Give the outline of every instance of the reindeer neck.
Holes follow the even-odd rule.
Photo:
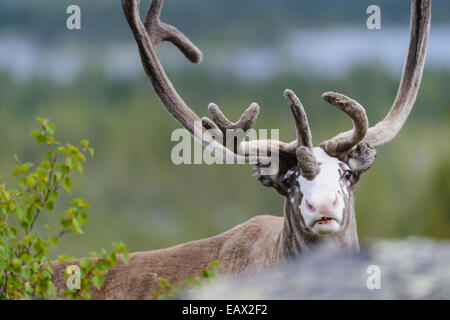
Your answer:
[[[287,260],[297,257],[304,252],[319,245],[328,244],[347,251],[359,251],[359,244],[356,229],[356,224],[354,212],[353,199],[352,197],[347,205],[349,212],[345,212],[345,217],[343,223],[343,230],[333,235],[319,237],[308,233],[300,226],[300,218],[296,212],[292,207],[291,203],[286,198],[284,205],[283,227],[281,232],[278,251],[280,261]]]

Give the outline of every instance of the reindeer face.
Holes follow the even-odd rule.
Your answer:
[[[287,197],[292,207],[297,214],[300,221],[300,225],[310,233],[317,235],[336,233],[342,229],[346,203],[348,203],[353,191],[351,182],[352,172],[349,166],[345,163],[334,157],[329,156],[322,148],[318,147],[313,149],[313,153],[320,171],[312,178],[303,176],[300,168],[288,171],[284,176],[282,182],[290,186],[287,189]]]
[[[297,161],[288,161],[283,158],[280,162],[280,169],[277,175],[269,176],[257,175],[259,171],[257,166],[255,172],[257,177],[264,185],[273,187],[286,198],[293,214],[290,218],[295,220],[295,223],[307,233],[318,236],[331,234],[339,232],[348,225],[346,222],[350,215],[354,215],[353,209],[353,188],[359,180],[360,175],[372,165],[375,158],[375,151],[362,143],[350,153],[351,157],[346,157],[345,161],[329,155],[322,147],[316,147],[311,150],[301,146],[297,152]]]

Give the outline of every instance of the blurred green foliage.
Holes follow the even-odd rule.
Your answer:
[[[0,183],[0,299],[54,298],[58,295],[71,298],[89,299],[92,285],[99,289],[109,268],[117,264],[117,254],[124,254],[124,260],[127,260],[127,249],[120,243],[115,244],[113,253],[108,254],[104,249],[98,253],[91,253],[89,258],[80,261],[80,278],[77,287],[58,292],[52,280],[52,263],[49,257],[51,248],[56,246],[65,233],[82,234],[82,226],[87,223],[86,209],[90,206],[83,198],[72,198],[69,208],[61,212],[59,208],[55,208],[55,202],[58,198],[60,190],[64,189],[69,195],[71,191],[73,171],[83,172],[83,164],[86,160],[85,155],[94,153],[87,140],[82,140],[80,148],[70,144],[63,145],[54,138],[55,127],[49,120],[37,117],[42,130],[34,130],[29,134],[35,138],[37,144],[45,147],[45,158],[36,166],[30,162],[23,162],[15,155],[16,164],[11,175],[18,184],[11,187],[5,183]],[[43,225],[47,231],[43,237],[41,232],[36,232],[36,227],[40,222],[43,215],[53,214],[59,221],[58,226]],[[60,255],[58,261],[65,265],[71,264],[74,259],[66,255]]]
[[[9,155],[16,153],[21,157],[33,160],[38,157],[32,145],[23,134],[38,114],[50,115],[58,124],[60,137],[72,142],[81,135],[86,136],[96,150],[96,157],[86,165],[83,178],[74,177],[75,191],[92,204],[90,222],[82,239],[69,235],[60,241],[59,251],[83,257],[94,248],[103,247],[120,237],[131,251],[151,250],[218,234],[256,215],[263,214],[282,215],[283,199],[274,191],[261,185],[253,179],[249,165],[173,165],[170,158],[171,149],[177,142],[170,142],[171,132],[179,126],[162,107],[146,78],[131,80],[110,80],[100,72],[91,69],[83,74],[76,82],[65,86],[40,78],[19,82],[4,74],[0,76],[0,172],[4,179],[14,164]],[[362,240],[375,237],[429,236],[439,238],[450,238],[450,211],[449,206],[450,184],[450,145],[447,140],[450,136],[450,72],[430,70],[425,72],[416,105],[409,120],[395,140],[379,149],[376,163],[362,178],[356,189],[356,211],[359,233]],[[256,128],[279,128],[281,140],[292,140],[295,136],[294,124],[281,92],[286,88],[293,89],[303,102],[309,117],[315,144],[351,127],[348,117],[320,100],[321,93],[331,90],[343,93],[355,99],[365,106],[372,126],[387,113],[396,93],[398,81],[378,65],[358,67],[338,79],[326,79],[310,75],[285,74],[276,78],[254,83],[242,83],[226,77],[211,77],[193,69],[180,73],[167,71],[183,98],[200,116],[207,115],[207,103],[215,101],[233,120],[253,101],[260,103],[261,109]]]
[[[210,282],[218,277],[216,270],[220,265],[220,262],[214,261],[210,263],[201,271],[200,276],[188,275],[186,279],[178,283],[171,283],[168,279],[164,278],[159,278],[159,290],[154,290],[153,293],[155,297],[159,300],[163,300],[174,299],[178,298],[182,295],[184,295],[193,290],[199,289],[206,284],[209,284]]]

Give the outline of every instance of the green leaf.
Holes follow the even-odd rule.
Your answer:
[[[74,232],[76,234],[83,234],[81,222],[79,219],[76,218],[72,220],[72,224],[70,228],[71,228],[72,232]]]
[[[61,174],[63,175],[67,175],[70,171],[70,170],[69,166],[68,166],[64,164],[64,165],[61,166]]]
[[[51,168],[51,162],[49,161],[44,161],[42,162],[42,166],[44,169],[48,169],[47,170]]]
[[[27,170],[35,165],[33,164],[35,163],[29,162],[25,162],[23,165],[23,167]]]
[[[17,229],[13,227],[12,227],[8,229],[7,228],[7,233],[9,237],[15,239],[17,236]]]
[[[53,247],[57,245],[59,241],[58,237],[54,236],[50,236],[48,239],[49,242]]]
[[[58,180],[60,180],[62,175],[60,175],[62,174],[58,172],[54,172],[54,181],[52,182],[56,183],[60,181]]]
[[[66,165],[71,169],[73,169],[75,165],[75,163],[72,157],[68,158],[66,158]]]
[[[19,207],[18,209],[17,207],[16,213],[20,220],[23,220],[25,218],[26,212],[25,208],[23,207]]]
[[[65,254],[60,254],[62,255],[58,255],[58,260],[62,261],[66,260],[69,261],[74,260],[74,258],[69,256]]]
[[[85,269],[92,269],[92,260],[90,259],[84,259],[80,261],[80,266]]]
[[[31,274],[31,270],[28,268],[23,268],[21,272],[21,276],[26,280],[28,280],[30,278]]]
[[[38,117],[35,119],[41,123],[41,125],[45,126],[49,121],[49,119]]]
[[[80,141],[82,142],[80,143],[84,146],[83,147],[87,148],[89,145],[89,141],[85,139],[84,139]]]
[[[154,290],[152,292],[155,297],[157,298],[161,295],[158,291]]]
[[[210,262],[207,267],[209,268],[213,268],[218,267],[221,265],[219,261],[212,261],[214,262]]]
[[[72,181],[69,177],[65,177],[63,180],[63,186],[69,193],[72,186]]]
[[[12,265],[16,267],[20,267],[22,262],[20,258],[16,257],[15,256],[12,260]]]
[[[54,124],[50,123],[46,126],[46,128],[47,132],[52,135],[53,135],[55,131],[55,127]]]
[[[38,145],[44,143],[46,140],[46,136],[41,134],[40,134],[36,136],[36,142]]]
[[[102,285],[104,281],[104,278],[100,276],[96,276],[91,279],[92,283],[96,288],[100,290]]]
[[[45,207],[46,209],[52,211],[54,208],[54,202],[50,200],[46,203]]]
[[[34,131],[31,131],[29,135],[32,136],[37,136],[41,134],[41,132],[37,130],[32,130]]]
[[[43,169],[45,168],[39,167],[38,167],[36,171],[36,172],[38,175],[38,176],[42,178],[47,176],[47,170]]]

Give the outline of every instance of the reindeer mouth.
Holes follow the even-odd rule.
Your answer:
[[[338,223],[339,222],[335,219],[330,217],[323,217],[320,219],[315,221],[314,224],[315,225],[317,224],[322,225],[326,225],[331,223],[334,222]]]

